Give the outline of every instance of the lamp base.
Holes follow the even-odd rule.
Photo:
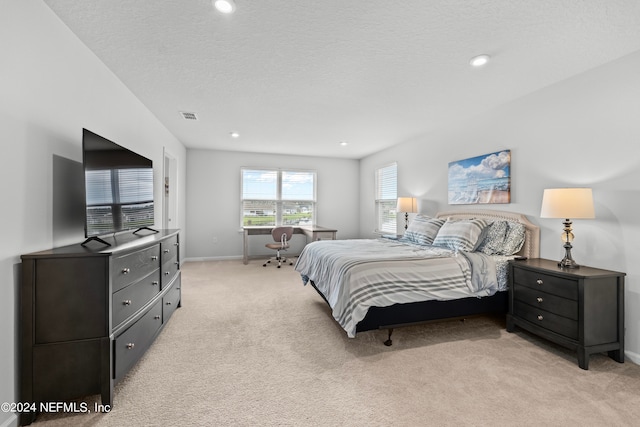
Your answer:
[[[569,259],[565,258],[559,262],[558,261],[558,266],[562,268],[566,268],[573,269],[581,267],[572,259]]]
[[[576,261],[572,258],[571,251],[572,246],[568,241],[564,246],[565,250],[565,254],[564,258],[557,264],[562,268],[566,268],[573,269],[581,267],[575,262]]]

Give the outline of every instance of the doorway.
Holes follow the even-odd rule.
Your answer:
[[[165,147],[164,152],[163,175],[163,228],[165,229],[178,228],[177,207],[177,163],[176,158],[169,153]]]

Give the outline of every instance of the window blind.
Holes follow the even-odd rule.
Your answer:
[[[376,170],[376,198],[375,202],[376,206],[377,228],[378,232],[395,234],[397,231],[397,217],[396,213],[397,193],[397,163],[390,164]]]

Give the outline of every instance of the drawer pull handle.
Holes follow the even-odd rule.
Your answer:
[[[166,305],[171,305],[171,302],[166,302]]]
[[[157,316],[153,316],[155,317],[153,318],[157,320],[161,318],[160,317],[159,315],[155,315]]]
[[[165,249],[164,252],[164,253],[168,253],[171,251],[169,249]]]
[[[164,274],[166,275],[164,276],[169,276],[170,274],[169,270],[168,272],[167,270]]]
[[[543,280],[539,279],[535,282],[539,285],[542,285],[543,284]]]
[[[543,298],[541,297],[537,297],[536,299],[538,303],[542,303],[543,302]]]
[[[175,247],[179,246],[179,242],[176,242],[175,244],[174,242],[174,246],[177,246]]]
[[[152,284],[154,286],[156,286],[160,283],[157,281],[153,281]]]
[[[132,301],[130,300],[124,300],[123,303],[125,306],[128,306],[132,304]]]
[[[128,274],[130,271],[130,269],[128,268],[123,268],[122,271],[123,274]]]
[[[542,315],[538,315],[537,318],[540,322],[541,321],[543,320],[543,316]]]
[[[179,266],[179,262],[177,262],[173,263],[177,266]]]
[[[151,260],[154,261],[158,259],[158,256],[155,256],[155,255],[151,257]]]
[[[134,348],[135,346],[135,344],[133,343],[127,343],[126,346],[126,348],[130,350]]]

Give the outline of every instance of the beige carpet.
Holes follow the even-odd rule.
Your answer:
[[[108,414],[40,414],[35,426],[419,426],[541,426],[640,425],[640,367],[630,362],[619,364],[603,355],[592,355],[589,371],[580,370],[572,353],[524,332],[506,333],[502,318],[480,317],[415,326],[395,330],[393,347],[384,347],[385,331],[365,332],[350,340],[331,317],[327,306],[312,288],[304,287],[291,266],[263,268],[257,259],[245,266],[239,261],[185,263],[183,267],[183,302],[152,347],[116,389],[114,409]],[[97,396],[82,399],[92,408]]]

